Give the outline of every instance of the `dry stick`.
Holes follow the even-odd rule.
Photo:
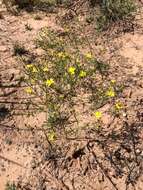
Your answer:
[[[85,0],[81,1],[81,0],[77,1],[76,0],[72,7],[68,8],[71,10],[75,12],[76,13],[79,8],[87,1]]]
[[[131,184],[134,188],[135,190],[135,186],[130,177],[135,167],[135,164],[131,169],[130,166],[126,163],[128,162],[125,162],[129,170],[129,174],[128,174],[125,182],[126,184],[126,190],[127,190],[129,185],[131,182]],[[126,160],[125,159],[125,161],[126,161]],[[130,180],[130,183],[129,182]]]
[[[69,187],[64,183],[63,179],[58,179],[58,177],[54,176],[53,177],[53,173],[52,175],[50,171],[47,172],[50,174],[52,182],[54,180],[55,180],[55,184],[56,183],[59,188],[60,186],[60,189],[63,189],[64,186],[66,190],[69,190]],[[48,168],[49,163],[45,163],[41,168],[41,170],[44,170],[47,166]]]
[[[10,92],[6,93],[0,94],[0,97],[6,97],[17,92],[17,90],[11,90]]]
[[[135,157],[135,162],[136,160],[137,165],[139,165],[138,158],[136,151],[136,144],[134,134],[133,127],[135,127],[131,125],[131,128],[127,122],[125,122],[126,127],[129,127],[126,129],[129,129],[130,134],[132,142],[133,149]],[[139,121],[139,123],[140,123],[140,122]]]
[[[20,85],[21,81],[18,81],[17,84],[12,83],[14,84],[0,84],[0,88],[5,88],[3,89],[10,88],[17,88],[15,89],[19,88],[23,88],[24,87]],[[14,80],[14,82],[15,82],[15,81]]]
[[[116,185],[112,180],[111,178],[107,173],[100,162],[98,160],[96,155],[92,150],[92,153],[97,163],[104,174],[111,183],[116,190],[118,190],[117,186]]]
[[[12,126],[9,126],[4,124],[0,124],[0,130],[11,130],[24,131],[33,131],[31,130],[39,131],[43,131],[43,129],[39,129],[41,128],[38,129],[32,128],[27,129],[29,128],[20,128],[14,126],[14,124],[12,128]]]
[[[17,165],[23,168],[27,168],[25,167],[21,164],[18,163],[14,161],[4,157],[0,155],[0,159],[4,159],[2,160],[7,161]]]
[[[134,154],[135,156],[135,160],[137,164],[138,165],[139,165],[138,158],[136,151],[136,145],[133,132],[132,130],[132,126],[130,129],[130,130],[132,142]]]
[[[23,104],[24,104],[24,105],[28,103],[29,102],[20,102],[16,101],[18,102],[14,101],[8,101],[4,100],[6,101],[0,101],[1,104],[21,104],[19,105]]]
[[[52,150],[52,146],[53,147],[51,142],[49,140],[45,129],[43,128],[40,130],[44,133],[47,143],[48,141],[48,144]]]

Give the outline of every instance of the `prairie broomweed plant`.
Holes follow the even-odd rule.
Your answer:
[[[67,42],[67,37],[63,38],[63,43],[59,43],[59,36],[51,31],[47,36],[41,36],[43,41],[39,40],[38,42],[40,47],[42,47],[45,52],[45,55],[26,66],[24,64],[24,67],[28,76],[25,81],[27,82],[27,87],[28,87],[25,91],[29,94],[33,94],[36,96],[42,96],[42,98],[34,100],[32,99],[30,103],[34,102],[33,106],[37,106],[37,109],[43,110],[47,112],[46,122],[45,122],[48,129],[47,137],[49,141],[53,142],[58,139],[60,134],[56,132],[56,126],[61,125],[65,126],[65,131],[65,132],[70,134],[71,129],[67,127],[65,125],[65,120],[68,124],[69,118],[74,117],[78,122],[78,117],[75,115],[78,114],[78,110],[73,106],[76,98],[79,98],[79,93],[81,92],[90,95],[91,93],[92,97],[90,100],[94,107],[91,108],[95,110],[89,110],[93,119],[94,127],[96,126],[98,130],[102,129],[103,121],[103,112],[99,108],[100,104],[104,106],[104,103],[108,102],[108,97],[114,97],[118,92],[118,88],[116,88],[116,80],[110,80],[115,78],[107,78],[105,82],[103,77],[103,82],[98,82],[98,78],[96,74],[100,75],[104,74],[104,66],[105,64],[95,59],[94,54],[90,53],[90,47],[85,54],[79,50],[71,48]],[[122,106],[118,101],[114,100],[113,112],[118,114]],[[94,92],[90,80],[94,85],[93,87],[97,87]],[[103,72],[97,72],[101,70],[103,70]],[[100,64],[100,68],[97,66]],[[86,79],[86,84],[84,84]],[[89,96],[86,98],[90,98]]]
[[[46,86],[50,87],[51,86],[55,83],[53,79],[51,77],[49,80],[48,78],[45,82]]]

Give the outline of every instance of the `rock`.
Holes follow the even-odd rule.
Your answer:
[[[39,48],[38,49],[37,47],[36,52],[38,56],[42,56],[45,52],[45,51]]]
[[[137,154],[140,154],[141,152],[140,148],[139,150],[138,148],[136,151]]]
[[[141,157],[143,157],[143,151],[140,153]]]
[[[132,94],[132,90],[128,88],[127,90],[126,88],[122,94],[122,97],[125,98],[131,98]]]

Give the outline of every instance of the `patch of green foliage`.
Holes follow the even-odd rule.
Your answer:
[[[136,9],[135,2],[132,0],[102,0],[100,3],[100,11],[101,15],[99,16],[97,20],[98,26],[99,29],[106,28],[106,26],[108,23],[115,22],[121,20],[123,20],[131,16],[132,16],[132,14]]]
[[[9,181],[6,185],[5,190],[17,190],[17,189],[14,183],[10,184]]]
[[[12,8],[15,4],[16,5],[18,9],[26,9],[28,11],[32,11],[34,8],[47,10],[47,9],[56,5],[57,4],[57,0],[3,0],[3,2],[6,6],[8,10],[12,10]]]
[[[20,8],[24,8],[30,6],[34,6],[34,0],[15,0],[15,5],[16,3],[19,7]]]

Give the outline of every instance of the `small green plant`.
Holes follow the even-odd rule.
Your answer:
[[[109,23],[114,22],[121,20],[123,20],[131,16],[132,14],[136,9],[135,2],[132,0],[102,0],[100,3],[100,9],[101,17],[100,15],[97,19],[97,24],[99,29],[106,28],[106,27]]]
[[[18,42],[16,42],[13,47],[13,55],[15,56],[19,56],[17,55],[21,56],[28,53],[28,52],[23,45]]]
[[[16,185],[13,183],[9,183],[9,181],[6,185],[5,190],[17,190]]]
[[[36,0],[15,0],[15,4],[18,5],[19,8],[24,9],[22,8],[33,7],[34,5],[34,1]]]
[[[54,6],[56,5],[57,1],[55,0],[3,0],[3,2],[7,8],[7,9],[11,11],[14,8],[12,7],[16,5],[18,9],[26,9],[28,11],[33,11],[35,8],[47,10],[49,7]]]

